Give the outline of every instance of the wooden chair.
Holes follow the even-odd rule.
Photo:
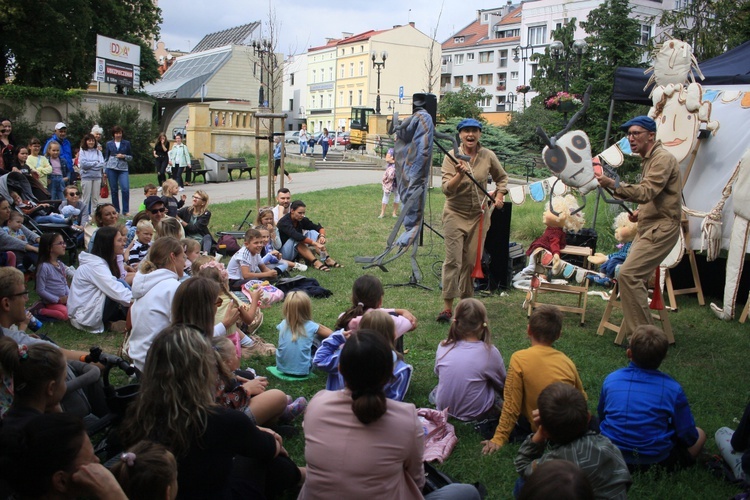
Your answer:
[[[750,311],[750,295],[749,295],[744,308],[739,319],[739,323],[745,323],[746,320]]]
[[[527,308],[527,315],[530,316],[533,309],[538,305],[544,303],[539,300],[539,294],[559,293],[567,295],[573,295],[577,296],[577,306],[572,306],[555,304],[562,312],[572,312],[581,316],[580,325],[584,326],[587,303],[589,286],[589,281],[584,279],[583,283],[573,285],[567,284],[566,285],[540,282],[537,274],[532,277],[532,285],[530,291],[530,297]],[[588,262],[586,258],[592,254],[592,248],[568,245],[561,252],[561,257],[564,261],[566,256],[574,256],[583,257],[584,265],[588,268]]]
[[[668,267],[665,273],[665,286],[669,303],[669,308],[676,312],[678,308],[676,300],[676,296],[681,295],[696,294],[699,305],[704,306],[705,302],[695,256],[695,252],[691,249],[691,243],[688,220],[684,217],[681,223],[681,230],[684,238],[685,254],[688,257],[693,280],[693,286],[680,289],[674,289],[671,277],[671,271]]]
[[[660,270],[657,266],[655,273],[655,286],[652,298],[649,307],[655,312],[652,312],[652,318],[661,322],[662,329],[666,334],[670,344],[674,344],[675,341],[667,310],[664,306],[661,296],[660,283]],[[611,315],[614,309],[622,309],[621,301],[619,299],[619,284],[616,283],[608,302],[596,333],[602,337],[605,329],[611,330],[617,333],[614,343],[621,346],[625,334],[621,329],[621,326],[610,321]]]

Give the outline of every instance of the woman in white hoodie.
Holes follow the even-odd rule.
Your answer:
[[[103,227],[98,230],[91,253],[83,252],[79,255],[80,265],[71,284],[71,290],[67,305],[71,324],[76,328],[94,333],[102,333],[105,323],[110,323],[109,327],[114,331],[124,332],[125,320],[132,298],[131,290],[125,282],[118,279],[120,273],[116,257],[123,254],[125,247],[125,238],[116,227]]]
[[[173,299],[185,267],[186,257],[181,243],[173,237],[163,237],[154,241],[145,260],[141,264],[132,284],[134,302],[130,311],[132,324],[131,335],[129,341],[128,354],[138,369],[142,371],[145,365],[146,356],[153,341],[159,332],[171,324],[172,316],[171,311]]]

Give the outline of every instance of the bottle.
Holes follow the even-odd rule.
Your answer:
[[[43,325],[43,323],[34,316],[27,310],[27,313],[29,321],[29,329],[33,332],[35,332],[39,330]]]

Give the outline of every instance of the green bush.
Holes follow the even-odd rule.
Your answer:
[[[149,120],[141,120],[137,108],[121,104],[110,103],[100,106],[95,113],[88,113],[83,110],[75,111],[69,115],[68,132],[68,138],[74,146],[78,145],[85,134],[89,133],[93,125],[97,124],[104,129],[103,142],[113,139],[111,132],[112,126],[119,125],[124,129],[124,139],[130,141],[134,160],[130,164],[130,173],[149,173],[154,171],[153,144],[158,133],[158,129],[155,123]]]

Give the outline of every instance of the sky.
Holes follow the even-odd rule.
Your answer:
[[[261,20],[265,34],[269,16],[269,4],[274,11],[280,33],[277,51],[286,55],[303,53],[309,48],[325,44],[326,38],[340,38],[343,31],[358,34],[372,29],[380,30],[414,21],[416,28],[430,36],[437,26],[437,40],[441,43],[455,32],[464,27],[475,19],[477,9],[495,8],[505,4],[507,0],[476,0],[469,2],[458,0],[419,0],[331,1],[327,2],[280,0],[159,0],[159,6],[162,10],[161,39],[169,49],[190,51],[206,34]]]

